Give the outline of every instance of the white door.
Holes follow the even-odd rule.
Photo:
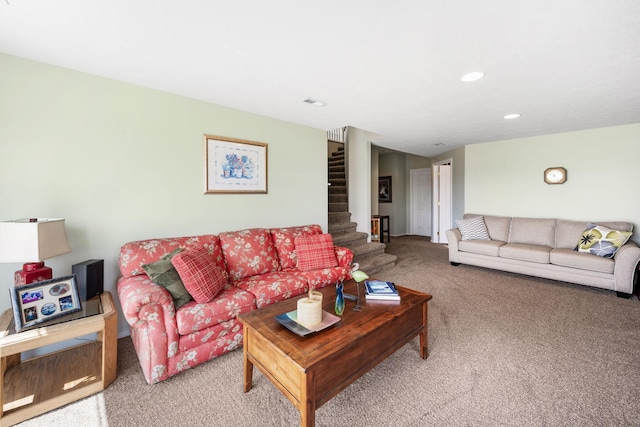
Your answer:
[[[411,190],[410,195],[410,231],[412,235],[426,236],[430,236],[432,230],[431,219],[431,191],[432,186],[431,177],[431,169],[426,168],[422,169],[414,169],[410,170],[410,186]]]
[[[451,188],[452,184],[451,179],[451,164],[433,164],[433,220],[432,242],[448,244],[445,231],[451,228],[452,203],[451,196]]]

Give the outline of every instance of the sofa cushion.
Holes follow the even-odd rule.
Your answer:
[[[306,279],[310,290],[314,290],[323,288],[327,286],[335,285],[338,282],[344,281],[350,279],[350,268],[338,266],[319,270],[304,271],[300,271],[299,274]]]
[[[176,320],[178,331],[180,335],[185,335],[194,333],[228,321],[243,313],[256,309],[255,298],[251,293],[228,284],[212,301],[201,304],[193,301],[180,308],[176,313]]]
[[[555,247],[561,249],[576,249],[576,243],[585,229],[587,228],[589,222],[579,221],[572,221],[559,219],[557,223],[556,232],[556,242]]]
[[[459,250],[463,252],[473,253],[478,254],[492,256],[499,256],[499,250],[501,246],[505,245],[505,242],[501,241],[493,240],[471,240],[467,241],[459,241]]]
[[[296,263],[295,238],[304,235],[311,235],[322,234],[322,228],[318,225],[313,225],[271,229],[270,231],[279,260],[281,269],[286,269],[295,267]]]
[[[223,254],[231,281],[234,282],[244,278],[276,271],[280,269],[277,253],[275,249],[271,235],[267,229],[261,228],[257,228],[231,232],[227,232],[219,234]]]
[[[520,218],[513,217],[511,221],[511,228],[508,242],[529,245],[546,246],[550,248],[555,247],[555,239],[556,219]]]
[[[218,266],[213,261],[208,251],[204,248],[199,248],[179,253],[173,256],[172,263],[176,269],[186,289],[196,302],[201,303],[205,303],[213,300],[218,293],[222,290],[227,283],[226,278]]]
[[[456,220],[456,224],[461,232],[463,241],[470,240],[490,240],[489,234],[484,220],[483,216],[479,216],[475,217],[465,219]]]
[[[234,319],[184,335],[179,335],[178,345],[179,359],[175,363],[175,369],[181,371],[190,367],[196,366],[233,350],[242,346],[243,329],[240,320]],[[175,362],[171,361],[169,367]]]
[[[178,273],[172,263],[171,258],[176,254],[183,251],[180,247],[172,252],[161,257],[161,259],[153,263],[141,265],[142,267],[152,281],[156,284],[165,288],[171,295],[174,302],[174,309],[176,310],[193,299],[186,289]]]
[[[497,216],[485,215],[484,218],[489,234],[490,238],[493,240],[498,240],[503,242],[507,242],[509,238],[509,234],[511,223],[511,217]]]
[[[514,243],[510,243],[500,247],[499,252],[499,257],[525,261],[544,264],[550,263],[550,252],[552,248],[546,246],[532,245]]]
[[[490,239],[494,240],[498,240],[503,242],[507,242],[509,238],[509,234],[511,222],[511,217],[499,216],[487,215],[483,215],[484,221],[488,231]],[[465,219],[479,216],[481,215],[475,214],[465,214],[463,217]]]
[[[295,244],[298,270],[305,271],[315,270],[339,266],[335,253],[331,234],[319,234],[315,235],[299,236],[295,238]]]
[[[181,248],[185,250],[197,248],[207,248],[213,259],[220,268],[225,269],[224,258],[223,258],[218,237],[215,235],[201,235],[199,236],[193,236],[172,238],[152,239],[129,242],[125,244],[121,247],[119,259],[119,265],[120,271],[123,277],[127,277],[144,274],[145,272],[141,265],[153,263],[160,260],[162,256],[169,254],[177,248]]]
[[[589,224],[580,237],[577,245],[576,250],[580,252],[588,253],[607,258],[612,258],[620,247],[626,243],[632,234],[632,231],[625,231],[613,230],[601,225]]]
[[[280,271],[244,278],[233,284],[234,285],[254,295],[256,300],[256,307],[259,308],[287,299],[297,296],[308,291],[308,284],[304,277],[297,271],[291,270],[289,271]]]
[[[633,224],[628,222],[615,221],[611,222],[607,221],[600,221],[596,224],[615,230],[618,230],[627,232],[633,232]]]
[[[595,257],[591,254],[578,252],[572,249],[558,248],[560,249],[553,249],[550,254],[550,260],[551,264],[590,271],[612,274],[614,273],[615,263],[612,259],[601,257]]]

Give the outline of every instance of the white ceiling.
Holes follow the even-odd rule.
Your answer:
[[[397,0],[326,0],[315,2],[296,0],[185,0],[181,1],[153,0],[4,0],[0,2],[0,52],[2,52],[322,129],[353,126],[382,136],[374,141],[379,146],[430,157],[466,144],[640,122],[640,0]],[[475,83],[462,83],[459,78],[468,71],[484,71],[487,77]],[[308,96],[328,103],[320,109],[303,102]],[[503,115],[514,112],[522,114],[520,119],[504,120]]]

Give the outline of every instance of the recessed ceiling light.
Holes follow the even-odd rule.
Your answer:
[[[434,146],[444,146],[447,144],[441,143],[433,143]]]
[[[471,82],[476,81],[484,77],[485,73],[477,71],[475,72],[471,72],[466,74],[461,77],[461,80],[465,82]]]
[[[321,101],[316,100],[312,98],[308,98],[304,100],[304,102],[312,105],[318,107],[323,107],[327,105],[327,104]]]
[[[508,114],[504,116],[504,119],[508,119],[507,120],[511,119],[515,119],[520,117],[521,115],[518,113],[514,113],[512,114]]]

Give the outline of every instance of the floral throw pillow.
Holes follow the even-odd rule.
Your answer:
[[[588,253],[607,258],[613,258],[618,249],[626,243],[632,234],[631,230],[628,232],[623,231],[613,230],[603,226],[594,224],[589,224],[587,228],[582,234],[578,243],[575,249],[580,252]]]
[[[201,303],[206,303],[211,301],[225,286],[227,282],[223,273],[214,261],[212,256],[207,249],[203,248],[186,251],[175,255],[172,259],[172,263],[182,280],[186,289],[196,302]]]
[[[295,246],[298,270],[303,271],[309,271],[339,266],[335,253],[331,234],[318,234],[314,235],[299,236],[295,238]]]
[[[456,223],[462,235],[462,240],[491,240],[484,220],[484,216],[479,216],[466,219],[456,220]]]

